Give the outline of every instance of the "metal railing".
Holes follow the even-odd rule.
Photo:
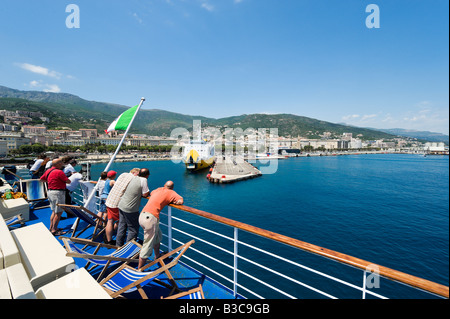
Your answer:
[[[239,279],[242,275],[254,282],[264,286],[263,292],[267,292],[267,288],[276,292],[285,298],[298,298],[303,296],[294,295],[292,284],[314,292],[321,296],[334,299],[339,297],[324,290],[330,285],[320,289],[298,278],[297,270],[305,271],[350,288],[359,292],[361,298],[365,299],[368,295],[378,298],[388,298],[375,291],[381,277],[400,283],[436,296],[448,298],[449,294],[449,288],[445,286],[356,258],[265,230],[185,206],[170,205],[166,214],[167,222],[160,223],[167,227],[167,247],[170,251],[174,242],[181,244],[185,243],[178,239],[179,235],[191,238],[225,254],[232,257],[228,263],[194,247],[190,248],[196,253],[220,266],[231,270],[231,276],[226,276],[220,271],[215,270],[215,266],[206,266],[205,262],[189,257],[189,253],[185,257],[188,261],[196,265],[231,284],[234,294],[238,295],[238,288],[258,298],[266,298],[262,294],[241,283]],[[324,257],[328,260],[349,266],[362,272],[362,281],[359,285],[303,264],[281,255],[284,249],[278,249],[278,253],[271,252],[266,249],[240,239],[241,235],[251,233],[260,237],[312,254]],[[232,235],[225,235],[221,232],[199,225],[201,223],[188,221],[191,214],[227,226],[232,229]],[[247,248],[274,260],[265,265],[255,259],[247,257],[240,253],[240,248]],[[270,274],[259,278],[240,267],[241,261],[249,264]],[[278,278],[289,283],[287,291],[276,286],[278,279],[272,278]],[[293,270],[288,273],[279,270],[284,268],[280,263],[289,264]],[[219,244],[212,242],[211,235],[220,238]],[[184,218],[179,214],[174,214],[174,211],[189,213]],[[181,225],[190,227],[192,232],[187,232]],[[231,249],[225,249],[226,242],[231,243]],[[208,236],[200,237],[200,231],[208,234]],[[178,222],[180,226],[174,227],[174,221]],[[309,275],[303,275],[307,280]],[[269,293],[269,298],[274,295]],[[343,273],[339,269],[338,274]],[[319,261],[323,262],[323,258]]]
[[[340,298],[337,294],[347,294],[342,298],[363,298],[372,297],[386,299],[385,295],[378,292],[380,278],[389,279],[382,284],[388,287],[387,291],[392,292],[405,286],[411,287],[413,291],[423,292],[429,297],[449,298],[449,287],[331,250],[216,215],[185,206],[171,205],[160,214],[160,224],[166,228],[163,232],[164,241],[160,245],[170,250],[194,238],[197,243],[181,258],[185,263],[195,269],[200,268],[199,272],[203,273],[226,286],[233,291],[235,297],[241,296],[263,298],[306,298]],[[336,264],[352,269],[348,274],[339,269],[334,269]],[[330,289],[330,281],[335,285],[342,285],[345,289]],[[330,261],[335,266],[326,266],[324,270],[320,270],[320,265]],[[301,254],[301,258],[315,265],[309,266],[296,259]],[[275,243],[279,245],[275,252],[267,248]],[[407,289],[406,298],[417,298]],[[82,202],[82,198],[75,194],[74,201]],[[392,288],[386,282],[401,283]],[[269,242],[264,247],[261,238]],[[357,292],[347,295],[349,289]],[[313,274],[316,279],[310,279]],[[250,238],[249,234],[256,237]]]

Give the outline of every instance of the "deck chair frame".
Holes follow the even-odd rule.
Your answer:
[[[47,185],[45,182],[38,179],[22,179],[16,182],[17,184],[18,182],[20,189],[21,192],[27,195],[27,201],[29,204],[31,209],[40,209],[50,207],[50,205],[42,206],[35,208],[36,205],[43,201],[48,200],[48,192]],[[29,184],[33,182],[36,182],[40,184],[42,188],[43,194],[44,197],[38,198],[33,198],[33,196],[30,196]]]
[[[88,261],[84,268],[88,270],[89,272],[99,266],[89,259],[105,260],[107,261],[106,265],[105,265],[97,278],[98,283],[100,281],[108,267],[110,266],[111,262],[116,261],[123,262],[126,264],[139,261],[138,256],[139,252],[128,258],[117,257],[108,255],[97,255],[98,251],[102,248],[114,249],[117,251],[124,247],[128,243],[121,247],[102,243],[98,242],[93,242],[89,240],[78,238],[71,238],[63,236],[59,237],[63,242],[67,252],[65,256],[71,257],[87,259]],[[83,247],[90,246],[94,246],[96,247],[93,253],[90,254],[88,253],[83,254],[74,252],[70,249],[69,245],[69,241],[86,245]],[[139,243],[134,240],[130,241],[140,249],[142,247]],[[93,265],[88,269],[88,268],[92,263]]]
[[[148,273],[148,275],[114,292],[110,290],[102,285],[119,273],[126,267],[135,270],[137,270],[125,264],[118,268],[108,276],[99,283],[109,293],[112,298],[117,298],[123,293],[131,289],[132,288],[136,287],[138,291],[143,299],[148,299],[148,297],[143,289],[140,284],[146,281],[150,278],[155,277],[153,280],[166,287],[172,290],[169,295],[172,295],[174,291],[179,291],[178,286],[169,271],[170,268],[174,267],[182,256],[187,250],[196,240],[191,240],[168,253],[151,262],[139,269],[141,272],[157,264],[159,264],[161,267],[153,271]],[[164,272],[172,284],[172,286],[166,284],[156,278],[158,276]],[[176,253],[180,253],[167,264],[163,261]]]
[[[165,298],[161,297],[161,299],[179,299],[186,296],[197,293],[199,293],[201,297],[201,298],[198,299],[205,299],[201,283],[198,287],[173,295],[169,296]]]
[[[22,214],[18,214],[18,215],[11,217],[7,219],[5,219],[5,221],[8,227],[13,226],[19,224],[22,226],[25,224],[25,220],[22,218]]]
[[[95,214],[86,208],[82,206],[71,205],[61,204],[57,205],[62,208],[66,213],[71,215],[75,214],[77,218],[74,224],[71,238],[77,238],[89,228],[94,226],[94,230],[91,239],[93,241],[105,232],[105,227],[102,225],[106,224],[107,220],[100,217]],[[78,229],[80,219],[83,219],[88,225],[77,234],[76,233]]]

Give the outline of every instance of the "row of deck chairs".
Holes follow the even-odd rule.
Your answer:
[[[185,299],[203,299],[204,295],[201,285],[194,289],[173,295],[173,293],[180,290],[169,270],[176,265],[181,257],[194,242],[193,240],[162,256],[139,270],[133,268],[128,265],[136,261],[141,247],[137,242],[132,241],[119,248],[113,246],[95,242],[98,237],[104,234],[106,221],[83,206],[61,204],[60,207],[69,214],[77,217],[71,237],[61,237],[67,251],[67,256],[86,259],[88,262],[85,268],[91,266],[90,271],[99,266],[103,267],[97,279],[104,289],[114,298],[137,290],[143,299],[148,297],[142,287],[153,281],[171,289],[168,299],[180,298]],[[26,194],[31,209],[40,203],[47,200],[47,189],[46,184],[40,180],[18,180],[20,191]],[[8,221],[8,226],[23,225],[23,220],[19,214]],[[111,248],[115,250],[109,255],[97,255],[100,248]],[[123,264],[101,281],[107,269],[121,263]],[[78,238],[90,227],[94,228],[92,234],[86,239]],[[171,284],[169,285],[158,279],[162,274],[166,275]],[[85,252],[86,246],[97,246],[93,253]],[[78,229],[81,220],[87,225],[82,229]],[[168,264],[163,261],[177,254]],[[81,248],[77,247],[76,243],[85,245]]]
[[[131,292],[137,291],[143,299],[147,299],[148,297],[143,288],[148,283],[155,282],[165,287],[170,289],[169,299],[179,298],[186,299],[205,299],[201,285],[198,287],[189,291],[181,292],[177,284],[169,270],[174,267],[185,252],[195,242],[193,240],[162,256],[138,270],[128,265],[131,263],[137,263],[141,245],[135,241],[131,241],[120,247],[110,245],[101,243],[94,241],[105,231],[104,224],[105,220],[90,211],[86,207],[71,205],[59,205],[68,213],[74,215],[85,222],[87,226],[81,230],[78,230],[79,222],[75,222],[74,228],[71,237],[59,237],[63,242],[67,252],[66,255],[72,257],[85,259],[87,263],[85,267],[88,271],[92,272],[96,267],[103,267],[97,278],[98,283],[115,299]],[[86,239],[78,237],[92,226],[94,228],[93,233]],[[103,248],[113,249],[113,252],[106,255],[100,255],[98,252]],[[120,266],[103,279],[103,277],[109,268],[120,265]],[[171,284],[164,283],[159,277],[164,277],[164,274]],[[91,250],[94,248],[94,252],[89,252],[88,245]],[[166,264],[167,259],[171,261]]]
[[[143,287],[153,281],[167,288],[171,289],[168,299],[205,299],[201,285],[194,289],[184,292],[179,292],[180,289],[169,270],[174,267],[182,256],[194,242],[193,240],[162,256],[138,270],[128,265],[133,262],[138,262],[138,257],[141,245],[135,241],[131,241],[121,247],[112,246],[100,243],[90,242],[84,239],[61,237],[67,251],[66,256],[78,258],[83,258],[87,260],[86,268],[91,266],[90,271],[99,266],[103,268],[97,279],[100,285],[114,298],[123,297],[123,295],[137,291],[143,299],[149,299],[143,288]],[[77,243],[88,245],[97,247],[93,253],[89,253],[75,245]],[[113,252],[107,255],[101,255],[97,254],[100,247],[112,248],[116,248]],[[107,268],[120,264],[123,263],[105,278],[101,280]],[[165,276],[170,281],[170,285],[166,283],[158,277]],[[166,264],[164,261],[171,260]],[[174,291],[179,293],[174,295]]]

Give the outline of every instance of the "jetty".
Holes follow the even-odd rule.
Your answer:
[[[207,179],[212,183],[233,183],[233,182],[245,180],[257,177],[262,175],[261,171],[254,166],[249,163],[242,158],[225,158],[217,161],[212,169],[210,169],[210,173],[207,175]]]

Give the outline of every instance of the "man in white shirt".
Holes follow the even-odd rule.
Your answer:
[[[74,172],[69,178],[70,181],[71,179],[71,183],[65,187],[71,192],[72,192],[77,189],[83,177],[81,173],[77,172]]]
[[[77,164],[76,160],[71,160],[70,162],[66,164],[64,169],[63,171],[66,176],[70,177],[72,174],[76,173],[76,170],[74,168]]]
[[[143,197],[147,197],[150,193],[148,187],[147,180],[150,174],[149,170],[146,168],[142,168],[139,172],[139,176],[134,177],[129,183],[121,198],[118,206],[119,210],[119,221],[116,239],[116,245],[120,246],[129,241],[137,238],[139,229],[139,217],[140,211],[139,211],[141,199]]]
[[[70,184],[66,186],[66,204],[71,203],[72,201],[72,192],[76,190],[78,188],[83,177],[81,173],[77,172],[76,172],[71,175],[70,175],[69,179],[71,182]]]
[[[39,179],[42,175],[44,171],[44,168],[47,163],[49,160],[49,158],[45,155],[40,155],[38,158],[31,167],[30,170],[31,178],[34,179]]]

